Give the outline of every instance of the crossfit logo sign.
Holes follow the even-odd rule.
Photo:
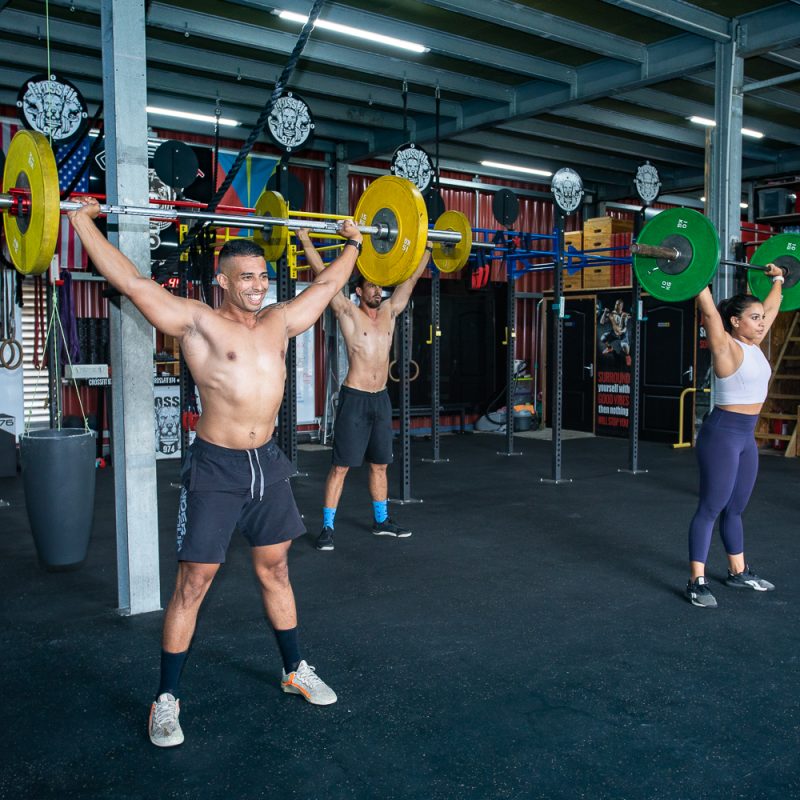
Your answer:
[[[268,129],[275,143],[288,152],[297,149],[305,144],[310,138],[315,126],[308,106],[303,100],[289,92],[277,100],[268,119]]]
[[[551,189],[559,208],[566,214],[570,214],[578,208],[584,193],[581,179],[577,172],[569,168],[562,168],[556,172],[552,179]]]
[[[20,110],[20,118],[26,127],[50,137],[59,144],[67,143],[78,136],[88,115],[86,103],[77,88],[70,82],[53,74],[48,76],[41,74],[27,80],[18,94],[17,106]]]
[[[155,403],[155,431],[156,453],[157,458],[176,456],[180,453],[180,399],[178,393],[168,391],[177,387],[170,387],[166,391],[157,393],[154,399]]]
[[[434,175],[434,171],[431,159],[426,151],[412,143],[408,143],[398,148],[393,155],[390,168],[391,173],[398,177],[404,178],[414,183],[421,192],[425,192],[430,185]]]
[[[658,173],[655,167],[646,162],[644,165],[640,165],[637,169],[635,180],[635,185],[638,193],[642,201],[647,205],[653,202],[659,194],[661,184]]]

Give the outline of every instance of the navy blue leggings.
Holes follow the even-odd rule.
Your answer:
[[[743,552],[743,528],[741,516],[750,498],[758,470],[758,452],[754,437],[754,431],[758,416],[731,412],[715,407],[702,426],[697,438],[696,451],[700,473],[700,500],[689,530],[689,560],[706,563],[715,520],[720,515],[720,533],[726,552],[732,556]]]

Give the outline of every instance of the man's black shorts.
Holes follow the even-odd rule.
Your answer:
[[[251,450],[227,449],[196,438],[188,451],[182,470],[182,483],[177,528],[178,560],[205,563],[224,563],[227,550],[234,528],[238,528],[252,547],[275,544],[296,538],[306,531],[292,494],[289,477],[293,472],[292,464],[273,440],[259,448]]]
[[[392,410],[387,389],[374,393],[342,386],[340,390],[334,430],[333,464],[339,466],[358,467],[364,460],[376,464],[392,464]]]

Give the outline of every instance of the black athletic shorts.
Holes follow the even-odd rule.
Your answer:
[[[252,547],[275,544],[296,538],[306,531],[294,499],[289,480],[294,468],[273,439],[259,448],[251,450],[235,450],[214,445],[197,437],[189,448],[182,470],[182,484],[177,526],[177,549],[179,561],[223,564],[234,528],[238,528]]]
[[[333,464],[339,466],[358,467],[364,460],[376,464],[392,464],[392,410],[387,389],[374,393],[342,386],[340,390],[334,430]]]

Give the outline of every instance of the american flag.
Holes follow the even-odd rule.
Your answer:
[[[59,184],[63,190],[71,185],[77,174],[85,165],[85,169],[75,184],[73,191],[78,192],[87,192],[89,187],[89,166],[87,159],[92,141],[87,134],[75,148],[74,152],[59,169]],[[87,259],[80,242],[67,218],[63,216],[61,222],[59,256],[59,267],[75,270],[87,269]],[[75,143],[71,143],[59,145],[55,151],[56,162],[60,164],[63,158],[68,154]]]

